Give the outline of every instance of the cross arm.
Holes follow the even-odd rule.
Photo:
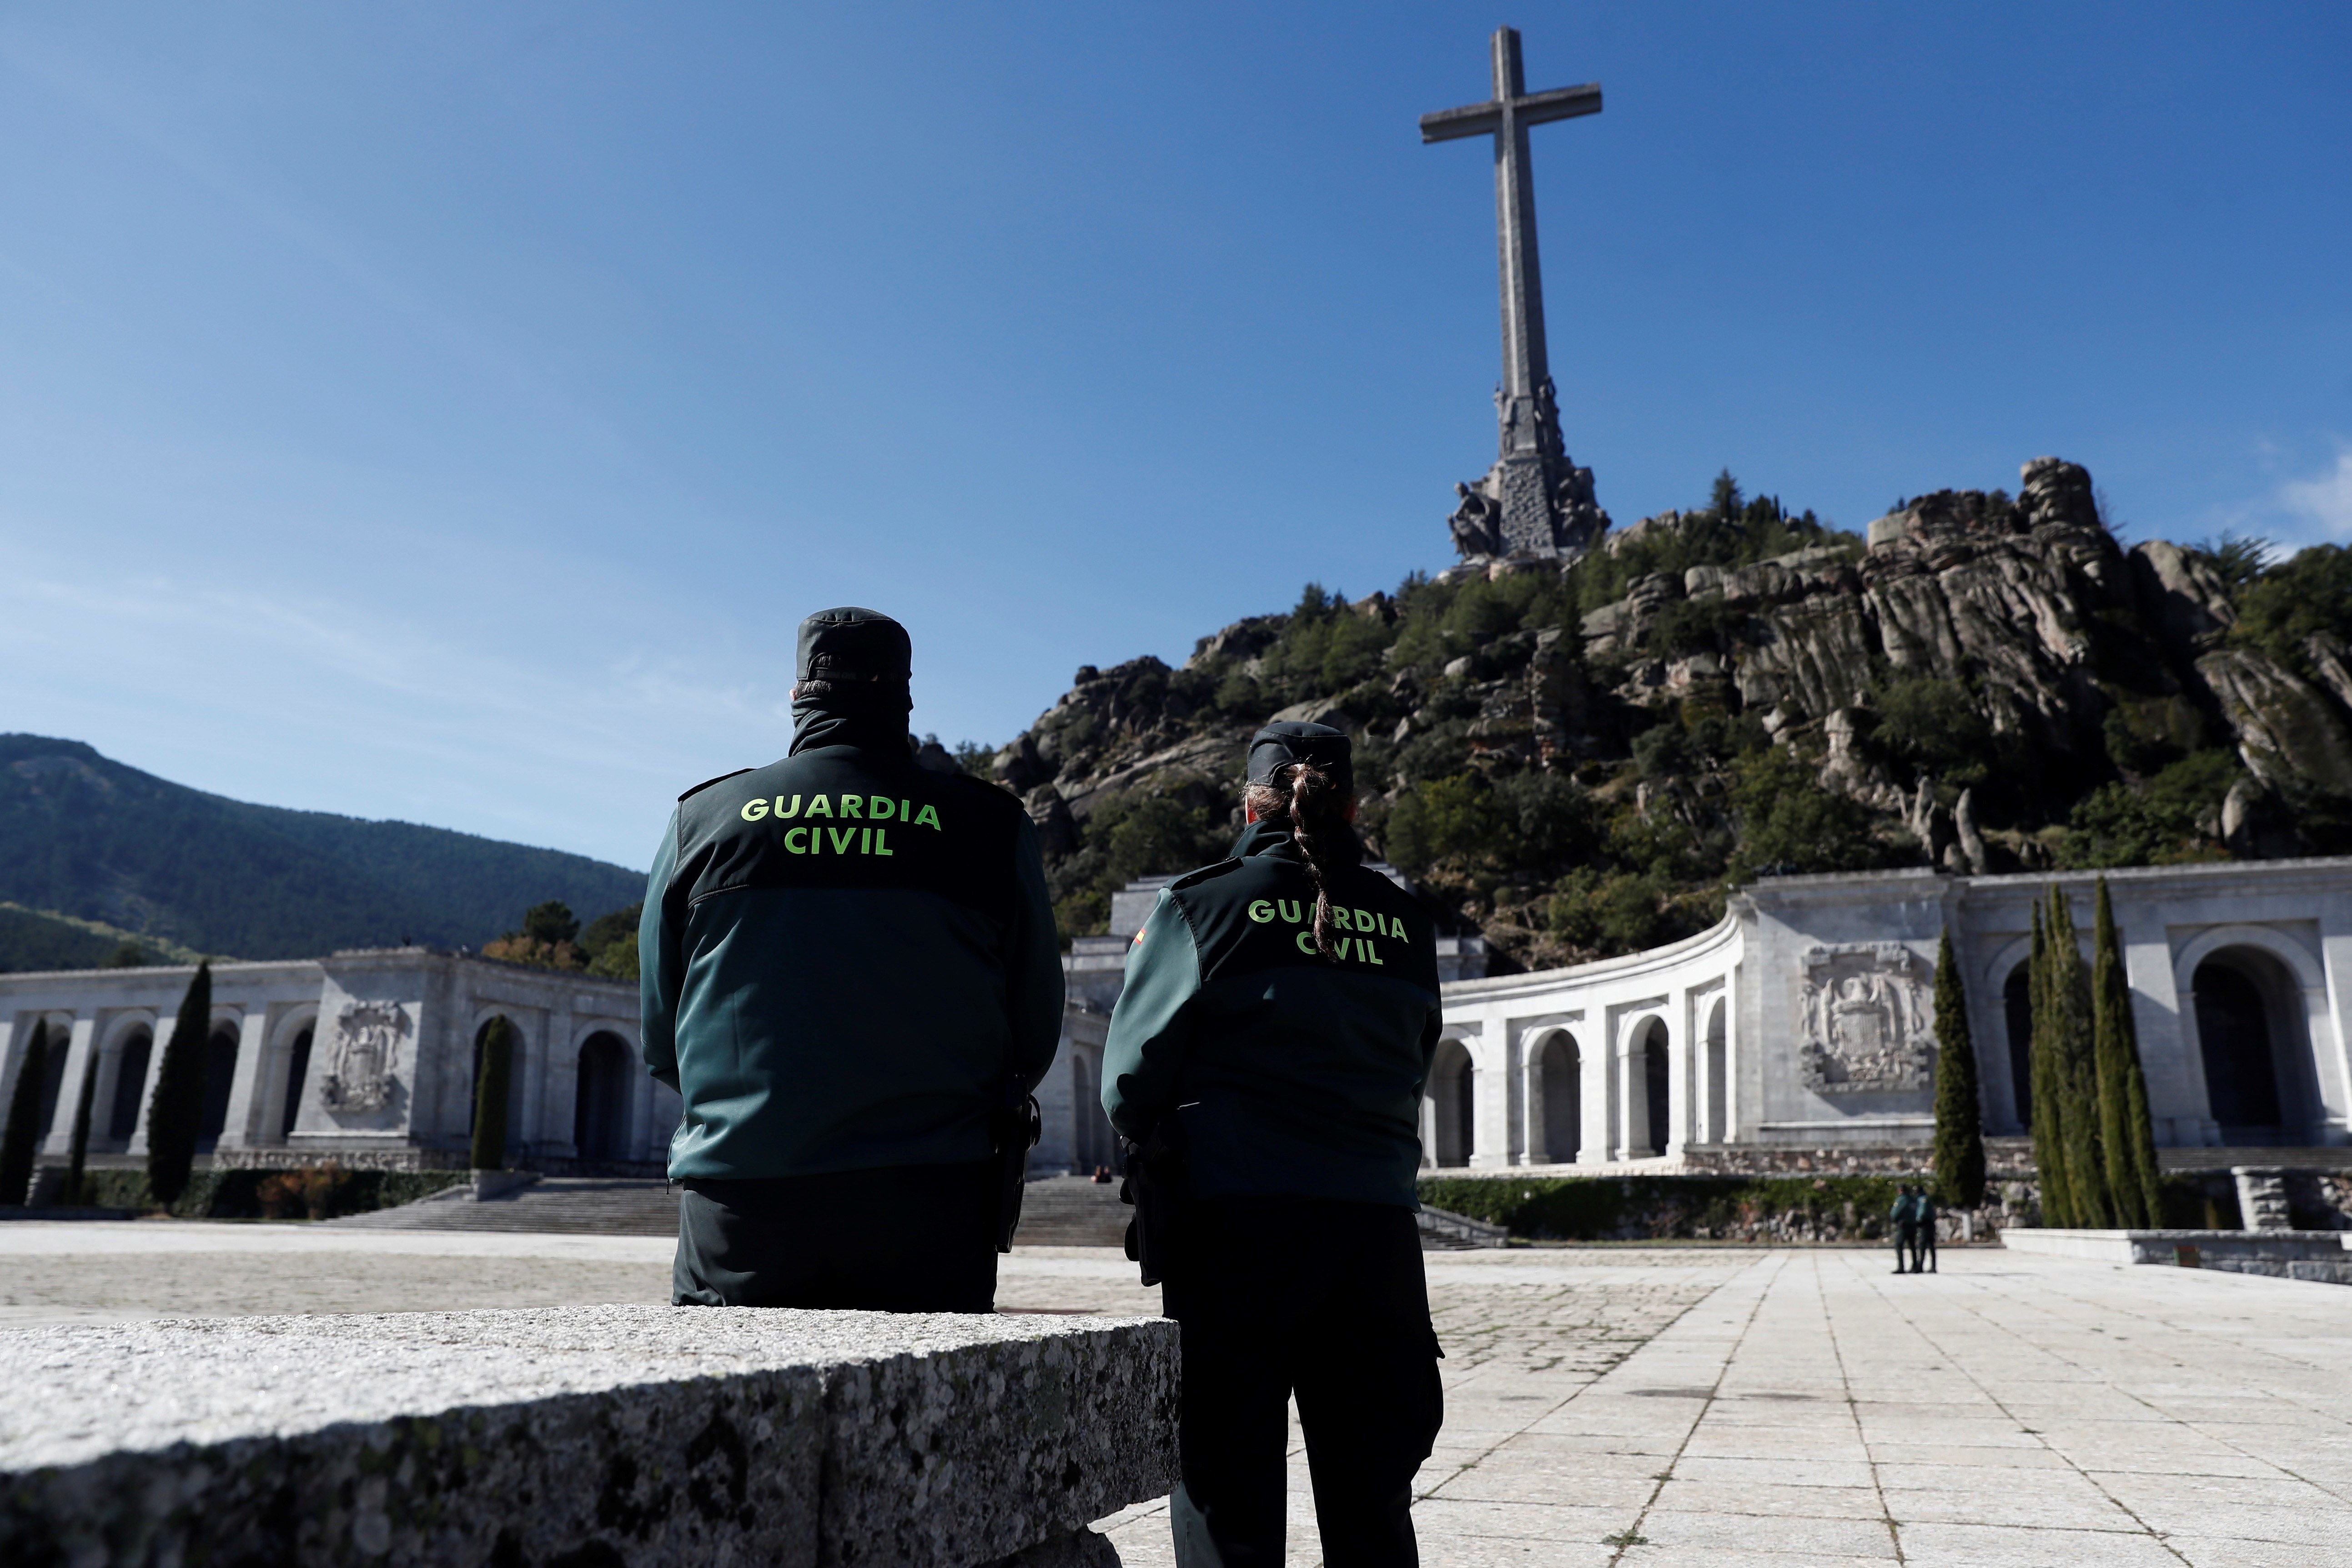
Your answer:
[[[1500,126],[1500,104],[1490,101],[1423,115],[1419,121],[1423,144],[1477,135],[1493,134]]]
[[[1526,124],[1536,124],[1601,112],[1602,106],[1601,89],[1597,82],[1527,95],[1514,102],[1515,118]]]

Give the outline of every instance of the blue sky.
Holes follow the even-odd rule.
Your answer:
[[[2352,9],[2337,5],[0,5],[0,727],[79,737],[139,767],[242,799],[438,824],[643,864],[677,789],[783,750],[793,625],[810,608],[858,602],[898,614],[917,639],[917,729],[1001,743],[1054,701],[1078,664],[1187,655],[1195,638],[1320,581],[1357,595],[1447,563],[1451,486],[1492,460],[1496,342],[1490,167],[1477,142],[1420,146],[1416,116],[1486,96],[1485,37],[1499,19],[1523,28],[1531,88],[1601,80],[1606,111],[1535,132],[1550,342],[1570,445],[1618,522],[1701,500],[1717,468],[1851,528],[1927,489],[2004,485],[2043,452],[2087,463],[2132,536],[2352,537]]]

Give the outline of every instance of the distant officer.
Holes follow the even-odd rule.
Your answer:
[[[1416,1562],[1409,1486],[1442,1424],[1443,1400],[1415,1217],[1419,1103],[1442,1024],[1433,921],[1408,894],[1360,864],[1349,742],[1339,731],[1286,721],[1259,731],[1248,753],[1245,829],[1229,859],[1179,879],[1160,894],[1132,947],[1105,1048],[1103,1103],[1116,1129],[1145,1150],[1138,1170],[1147,1277],[1160,1275],[1181,1337],[1181,1483],[1171,1506],[1178,1563],[1187,1568],[1253,1568],[1284,1562],[1286,1402],[1295,1394],[1304,1428],[1325,1561],[1338,1568]]]
[[[1937,1272],[1937,1213],[1930,1186],[1921,1185],[1914,1189],[1911,1255],[1911,1272],[1921,1272],[1923,1256],[1927,1272]]]
[[[1890,1213],[1891,1228],[1895,1244],[1895,1266],[1893,1272],[1899,1275],[1906,1272],[1906,1261],[1916,1249],[1916,1203],[1914,1187],[1907,1183],[1898,1185],[1898,1194]]]
[[[1004,1173],[1016,1184],[1028,1142],[1011,1151],[1003,1127],[1055,1056],[1064,998],[1058,943],[1032,824],[1015,798],[979,780],[918,768],[908,736],[911,643],[899,624],[870,610],[845,607],[813,615],[800,626],[789,756],[697,786],[682,796],[655,858],[639,934],[645,1051],[651,1074],[681,1093],[685,1115],[671,1142],[669,1174],[681,1184],[676,1303],[982,1312],[992,1309]]]

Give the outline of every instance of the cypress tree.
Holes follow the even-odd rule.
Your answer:
[[[26,1201],[40,1134],[39,1112],[46,1085],[47,1055],[46,1019],[36,1022],[25,1049],[8,1106],[4,1132],[0,1131],[0,1205],[20,1206]]]
[[[484,1031],[476,1090],[470,1161],[474,1169],[497,1171],[504,1166],[508,1095],[513,1029],[503,1015],[493,1017]]]
[[[97,1076],[98,1059],[94,1049],[86,1059],[77,1099],[71,1128],[68,1174],[61,1202],[68,1205],[79,1205],[84,1202],[83,1184]]]
[[[2063,1134],[2064,1099],[2058,1056],[2053,1043],[2053,1012],[2049,1000],[2050,952],[2042,903],[2038,900],[2032,907],[2032,953],[2029,969],[2029,992],[2031,1003],[2030,1070],[2033,1115],[2031,1129],[2036,1171],[2040,1181],[2042,1224],[2053,1228],[2071,1228],[2074,1223],[2072,1186],[2065,1169],[2065,1145]]]
[[[167,1207],[177,1202],[188,1188],[204,1106],[206,1048],[209,1036],[211,980],[208,963],[200,963],[181,1005],[156,1076],[148,1112],[149,1184],[153,1199]]]
[[[1938,1049],[1935,1085],[1934,1174],[1945,1204],[1972,1210],[1983,1202],[1986,1171],[1977,1068],[1962,985],[1947,929],[1940,942],[1935,984],[1935,1030]]]
[[[2100,878],[2095,888],[2093,1000],[2095,1047],[2100,1121],[2107,1183],[2118,1224],[2127,1227],[2155,1227],[2163,1225],[2163,1205],[2144,1072],[2137,1050],[2130,993],[2106,879]]]
[[[2102,1229],[2114,1225],[2114,1205],[2108,1191],[2099,1121],[2097,1076],[2094,1056],[2088,987],[2076,931],[2063,889],[2053,886],[2047,940],[2050,966],[2048,994],[2053,1013],[2053,1037],[2062,1066],[2063,1115],[2062,1128],[2076,1226]]]

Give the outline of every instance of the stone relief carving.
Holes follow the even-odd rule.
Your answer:
[[[368,1112],[382,1110],[391,1102],[396,1081],[392,1074],[401,1042],[411,1027],[410,1016],[402,1005],[394,1002],[347,1003],[336,1019],[335,1045],[328,1074],[321,1079],[319,1094],[320,1103],[331,1111]]]
[[[1801,1070],[1805,1086],[1822,1094],[1925,1090],[1932,1085],[1933,1047],[1929,992],[1918,956],[1901,942],[1814,945],[1803,953],[1800,1028]]]

